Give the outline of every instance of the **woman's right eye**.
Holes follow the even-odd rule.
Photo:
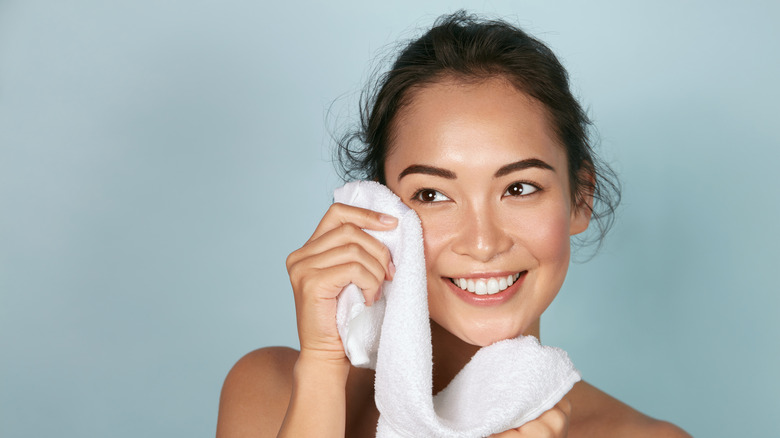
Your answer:
[[[417,191],[413,197],[413,200],[423,203],[431,203],[445,201],[450,200],[447,196],[438,191],[431,189],[422,189]]]

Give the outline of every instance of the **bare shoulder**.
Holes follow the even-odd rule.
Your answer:
[[[572,404],[572,415],[570,422],[569,437],[573,438],[586,437],[646,437],[690,438],[689,434],[674,424],[647,416],[586,382],[582,381],[577,383],[568,396]]]
[[[298,351],[285,347],[267,347],[250,352],[239,360],[232,368],[225,379],[220,398],[216,437],[223,438],[250,436],[260,437],[269,436],[275,437],[280,427],[285,415],[291,392],[293,368],[298,357]]]

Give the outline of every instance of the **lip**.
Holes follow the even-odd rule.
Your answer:
[[[510,286],[506,289],[495,294],[489,295],[478,295],[464,290],[454,284],[449,277],[442,277],[442,279],[448,286],[455,295],[468,304],[475,306],[493,306],[500,305],[511,299],[517,292],[524,281],[528,271],[522,271],[518,279]],[[458,278],[480,278],[499,277],[503,275],[499,274],[481,275],[472,275]],[[510,275],[507,273],[502,276]]]

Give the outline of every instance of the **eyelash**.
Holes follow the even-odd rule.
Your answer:
[[[503,193],[502,197],[507,196],[517,198],[526,197],[543,190],[537,185],[527,181],[516,181],[509,185]],[[444,201],[442,200],[424,200],[420,197],[426,192],[433,192],[435,197],[439,195],[449,200],[449,197],[437,190],[430,188],[421,188],[416,191],[410,200],[422,204],[431,204]],[[512,187],[520,185],[522,192],[519,194],[507,194]],[[524,186],[529,186],[531,190],[521,188]]]
[[[537,185],[528,181],[516,181],[509,185],[505,191],[503,196],[520,197],[524,197],[529,196],[542,190],[538,185]],[[524,189],[522,193],[516,195],[514,194],[507,194],[511,188],[518,185],[522,187],[523,186],[529,186],[533,189],[529,193],[525,193]]]
[[[425,192],[432,192],[439,195],[443,196],[449,200],[449,197],[448,197],[439,191],[434,189],[428,188],[421,188],[416,191],[412,197],[412,201],[422,204],[431,204],[442,201],[434,201],[424,200],[419,197]]]

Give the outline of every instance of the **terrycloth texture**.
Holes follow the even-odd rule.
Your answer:
[[[381,438],[400,437],[416,438],[421,437],[476,438],[518,427],[551,408],[580,380],[580,375],[564,351],[553,347],[541,346],[536,338],[524,336],[503,341],[481,348],[445,389],[432,397],[432,352],[424,255],[420,222],[416,214],[386,187],[376,182],[361,181],[349,183],[335,191],[334,201],[394,215],[399,219],[398,228],[386,232],[366,231],[388,247],[397,270],[392,282],[385,282],[380,300],[371,307],[365,306],[363,296],[355,285],[348,285],[338,299],[337,324],[347,355],[354,365],[376,369],[375,386],[375,400],[380,413],[376,436]]]

